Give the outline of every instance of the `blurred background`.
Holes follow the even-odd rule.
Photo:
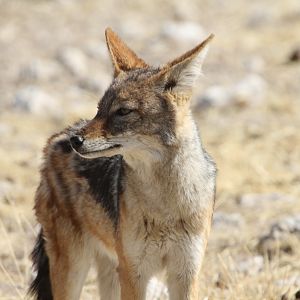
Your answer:
[[[216,209],[212,231],[201,277],[201,299],[283,299],[300,299],[300,263],[300,4],[299,0],[276,1],[272,0],[193,0],[187,1],[93,0],[0,0],[0,237],[0,299],[24,299],[29,281],[32,275],[29,256],[37,229],[33,208],[35,190],[39,182],[39,170],[42,160],[42,150],[48,137],[80,118],[90,118],[95,115],[97,102],[111,81],[112,69],[105,43],[104,30],[109,25],[145,60],[154,65],[159,65],[192,48],[210,33],[216,34],[204,66],[204,75],[195,91],[193,102],[193,110],[199,126],[204,145],[216,161],[219,170]],[[83,292],[82,299],[96,299],[95,276],[92,271]],[[161,295],[151,299],[166,299],[166,293],[162,288]]]

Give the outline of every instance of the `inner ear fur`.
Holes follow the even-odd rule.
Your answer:
[[[202,73],[202,65],[208,49],[209,42],[213,39],[214,35],[211,34],[210,36],[194,48],[175,59],[171,61],[162,67],[161,71],[155,76],[161,86],[163,86],[164,91],[176,93],[185,93],[190,94],[191,90],[195,85],[198,79]]]
[[[127,72],[136,69],[145,68],[149,66],[145,62],[145,61],[138,57],[134,51],[129,48],[111,28],[107,28],[105,32],[107,46],[111,57],[114,68],[114,76],[116,77],[122,72]]]

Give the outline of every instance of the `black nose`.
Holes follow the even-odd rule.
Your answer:
[[[84,138],[82,136],[76,135],[77,136],[72,136],[70,139],[71,144],[74,149],[78,149],[83,143],[84,142]]]

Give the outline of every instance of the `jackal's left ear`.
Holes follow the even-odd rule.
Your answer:
[[[211,34],[210,36],[197,46],[176,59],[166,64],[158,74],[160,85],[163,85],[165,91],[169,91],[173,93],[189,93],[196,84],[197,80],[201,75],[202,73],[201,71],[203,62],[208,50],[208,43],[213,39],[214,35]]]
[[[118,36],[118,35],[109,28],[107,28],[105,32],[106,40],[108,49],[110,53],[114,68],[114,76],[116,77],[122,72],[127,72],[131,70],[148,67],[148,65],[131,50]]]

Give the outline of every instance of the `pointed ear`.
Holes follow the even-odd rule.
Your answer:
[[[127,72],[134,69],[144,68],[149,66],[141,59],[121,40],[116,33],[115,33],[108,27],[105,31],[106,41],[108,49],[110,53],[114,68],[114,76],[116,77],[122,72]]]
[[[213,39],[214,35],[211,35],[200,44],[191,50],[174,60],[166,64],[158,74],[159,80],[159,86],[163,85],[164,91],[169,91],[175,94],[178,93],[189,93],[193,90],[191,89],[196,85],[197,79],[201,76],[202,72],[201,71],[203,62],[208,50],[208,46],[209,42]]]

